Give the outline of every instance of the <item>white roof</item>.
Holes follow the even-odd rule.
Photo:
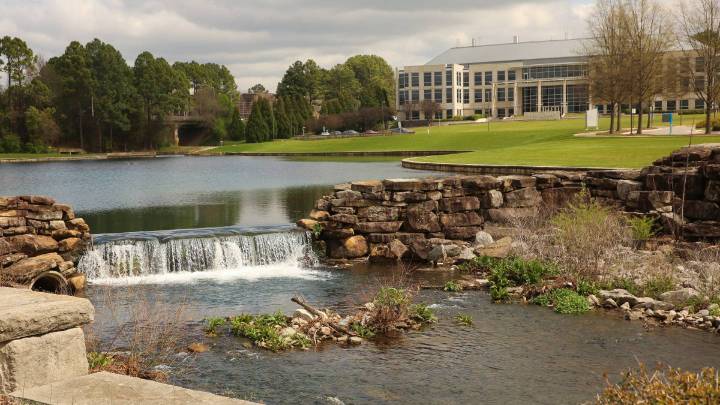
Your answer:
[[[458,64],[466,64],[545,59],[569,58],[578,58],[582,56],[583,44],[584,39],[568,39],[561,40],[533,41],[514,43],[497,44],[451,48],[429,61],[425,65]]]

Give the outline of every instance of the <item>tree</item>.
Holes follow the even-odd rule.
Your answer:
[[[326,113],[333,114],[357,110],[360,106],[360,100],[357,98],[360,92],[361,84],[355,77],[353,70],[346,65],[338,64],[331,69],[327,75],[325,94],[325,103],[332,102],[332,107],[328,108]]]
[[[248,89],[248,93],[255,94],[263,94],[268,93],[268,92],[265,87],[261,84],[255,84],[255,85]]]
[[[25,83],[34,73],[34,69],[36,65],[37,59],[33,52],[22,39],[15,37],[5,36],[0,39],[0,55],[2,62],[0,66],[5,73],[7,78],[7,82],[6,97],[11,119],[14,123],[15,130],[20,132],[24,123],[22,117],[25,110],[22,100],[22,88]]]
[[[240,116],[239,108],[234,108],[228,128],[228,136],[230,140],[239,141],[245,139],[245,125]]]
[[[59,139],[60,135],[60,129],[54,119],[55,108],[39,109],[31,105],[25,114],[26,125],[28,132],[28,142],[36,148],[46,148],[44,147],[55,145]]]
[[[289,67],[278,85],[277,92],[278,96],[284,97],[293,96],[301,96],[311,101],[320,96],[323,77],[325,73],[311,58],[304,63],[298,60]]]
[[[254,104],[258,104],[262,110],[262,116],[265,122],[265,126],[269,129],[263,135],[262,141],[269,141],[275,139],[277,132],[277,126],[271,104],[267,97],[262,97]]]
[[[588,20],[590,36],[583,51],[588,61],[588,79],[592,95],[596,102],[608,102],[612,107],[609,133],[614,133],[616,129],[620,130],[620,104],[628,98],[629,92],[627,84],[624,80],[628,71],[631,67],[629,61],[630,44],[623,30],[625,26],[626,11],[621,0],[599,0]],[[614,121],[617,114],[617,122]]]
[[[278,97],[273,108],[273,111],[275,115],[275,119],[277,126],[277,138],[285,139],[289,138],[293,135],[293,131],[290,120],[288,117],[285,106],[285,102],[283,97]]]
[[[426,99],[422,101],[420,105],[420,109],[423,113],[426,120],[428,120],[428,126],[432,122],[437,113],[437,112],[441,111],[442,107],[438,102],[431,100]]]
[[[357,96],[361,106],[366,107],[377,107],[394,105],[394,85],[395,85],[393,68],[381,57],[376,55],[356,55],[349,58],[344,64],[353,71],[354,75],[360,86]]]
[[[264,108],[261,106],[263,98],[262,98],[253,104],[246,128],[246,142],[253,143],[263,142],[266,135],[270,130],[267,125],[267,121],[263,116],[263,112]]]
[[[720,0],[692,0],[681,3],[680,33],[680,44],[689,60],[692,55],[696,58],[695,64],[688,67],[690,84],[697,97],[704,102],[705,122],[705,133],[708,134],[712,132],[711,115],[713,105],[717,105],[720,98],[720,81],[718,77],[720,73]]]
[[[643,107],[651,102],[655,95],[659,94],[662,90],[663,56],[669,49],[672,37],[666,33],[672,25],[666,10],[653,0],[626,0],[626,14],[624,31],[632,45],[630,48],[629,59],[631,63],[631,68],[627,73],[630,78],[630,88],[633,99],[637,102],[638,120],[637,134],[642,134],[642,127]]]
[[[228,96],[233,100],[236,100],[238,96],[236,83],[234,78],[226,66],[213,63],[198,64],[200,63],[193,61],[191,62],[176,62],[172,65],[173,69],[182,72],[189,80],[194,94],[198,92],[201,88],[209,88],[213,90],[218,94],[224,94]]]

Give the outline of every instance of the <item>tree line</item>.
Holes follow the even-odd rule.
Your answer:
[[[4,88],[0,89],[0,150],[7,152],[44,152],[50,146],[60,145],[71,146],[93,151],[128,150],[158,148],[170,142],[172,134],[164,121],[168,115],[189,113],[200,115],[202,124],[217,138],[230,137],[240,126],[235,105],[238,95],[234,77],[225,66],[212,63],[178,62],[172,64],[148,52],[142,52],[130,67],[119,51],[109,44],[96,39],[84,45],[76,41],[71,42],[61,55],[45,60],[37,54],[20,38],[6,36],[0,39],[0,71],[4,72],[7,79]]]
[[[642,133],[643,114],[652,109],[655,97],[659,95],[674,99],[689,92],[694,94],[704,105],[706,134],[711,132],[711,112],[717,107],[720,91],[720,0],[683,0],[675,4],[676,8],[668,9],[656,0],[597,0],[588,22],[590,37],[583,52],[588,60],[588,75],[591,93],[597,103],[607,103],[612,107],[610,133],[621,131],[621,105],[626,104],[636,109],[638,117],[637,133]],[[650,115],[645,126],[651,127]]]

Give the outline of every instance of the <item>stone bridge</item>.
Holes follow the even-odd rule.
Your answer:
[[[188,113],[181,115],[171,115],[166,117],[165,121],[173,130],[173,146],[181,146],[196,145],[202,140],[203,136],[207,131],[207,128],[203,125],[204,123],[200,116]]]

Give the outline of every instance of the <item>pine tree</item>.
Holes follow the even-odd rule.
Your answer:
[[[286,139],[290,137],[292,133],[291,125],[286,112],[285,103],[285,97],[279,97],[275,104],[273,111],[274,111],[276,123],[277,123],[277,138],[282,139]]]
[[[265,136],[269,133],[269,129],[266,124],[266,120],[263,116],[263,111],[262,102],[263,98],[262,98],[253,104],[251,112],[246,128],[246,142],[253,143],[263,142],[265,140]]]
[[[262,117],[264,121],[265,126],[267,129],[260,140],[261,141],[268,141],[274,139],[277,133],[277,129],[271,105],[268,99],[263,97],[256,102],[261,107],[259,107],[262,111]]]
[[[239,109],[235,108],[234,107],[230,122],[227,129],[228,135],[230,139],[235,141],[239,141],[245,138],[245,124],[240,117]]]

